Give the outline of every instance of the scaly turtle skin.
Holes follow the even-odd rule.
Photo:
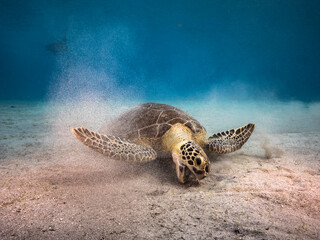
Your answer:
[[[188,114],[181,110],[170,105],[155,103],[146,103],[136,106],[124,113],[116,119],[102,127],[98,133],[91,131],[84,127],[78,128],[70,128],[76,138],[89,147],[115,160],[122,160],[144,162],[151,161],[159,157],[168,157],[171,155],[176,166],[176,172],[179,181],[183,183],[187,181],[190,172],[194,174],[198,180],[206,177],[210,170],[209,162],[205,150],[221,154],[233,152],[241,148],[243,144],[247,141],[254,130],[255,125],[250,123],[237,129],[233,129],[223,132],[217,133],[206,139],[206,130],[198,121]]]

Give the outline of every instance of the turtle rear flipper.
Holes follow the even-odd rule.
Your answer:
[[[230,153],[235,151],[241,148],[243,145],[249,138],[254,130],[255,126],[255,124],[250,123],[245,126],[241,127],[237,129],[232,129],[227,131],[214,134],[210,137],[208,139],[206,145],[207,150],[217,153],[221,154]]]
[[[80,141],[84,144],[92,149],[105,155],[113,159],[118,160],[146,162],[156,159],[157,155],[156,151],[152,148],[147,146],[143,146],[125,139],[114,136],[104,135],[91,131],[84,127],[79,128],[72,128],[70,129],[74,136]]]

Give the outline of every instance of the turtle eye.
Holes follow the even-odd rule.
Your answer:
[[[196,159],[196,163],[197,165],[201,165],[201,161],[202,162],[200,157],[197,157]]]

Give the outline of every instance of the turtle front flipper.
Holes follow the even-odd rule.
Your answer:
[[[152,148],[147,146],[143,146],[128,140],[114,136],[98,134],[98,133],[91,131],[84,127],[79,128],[71,128],[71,131],[76,138],[84,144],[92,149],[105,155],[113,159],[118,160],[146,162],[156,159],[157,155],[156,151]]]
[[[254,130],[255,126],[255,124],[250,123],[245,126],[241,127],[237,129],[232,129],[227,131],[214,134],[210,137],[208,139],[206,143],[206,148],[210,151],[216,153],[222,154],[229,153],[233,152],[241,148],[243,145],[249,138]]]

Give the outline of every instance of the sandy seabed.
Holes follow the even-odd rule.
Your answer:
[[[183,185],[177,182],[174,166],[170,159],[159,159],[145,164],[127,163],[107,159],[85,147],[75,140],[69,131],[60,127],[55,131],[56,135],[52,135],[52,115],[43,114],[42,106],[26,106],[30,110],[26,111],[17,106],[2,105],[1,129],[0,150],[0,239],[320,239],[320,132],[281,133],[265,134],[257,130],[242,149],[229,155],[210,155],[212,171],[209,176],[199,183],[193,182]]]

